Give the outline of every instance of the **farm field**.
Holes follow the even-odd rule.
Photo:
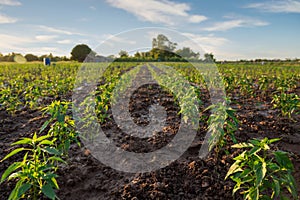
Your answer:
[[[296,62],[281,61],[260,63],[240,62],[218,63],[217,67],[221,75],[229,102],[228,106],[234,110],[231,122],[238,122],[231,130],[228,124],[224,127],[225,135],[205,159],[199,159],[199,151],[209,128],[210,111],[206,109],[211,105],[210,96],[205,80],[197,70],[187,63],[176,62],[163,64],[170,66],[187,79],[196,92],[197,96],[200,101],[198,113],[201,117],[196,136],[191,145],[180,158],[164,168],[151,172],[134,174],[121,172],[103,164],[94,157],[92,152],[81,143],[76,130],[72,113],[72,97],[78,69],[82,63],[63,62],[58,63],[54,66],[44,66],[40,63],[17,64],[13,63],[0,63],[0,160],[15,149],[11,144],[24,137],[33,138],[35,133],[39,136],[50,134],[52,139],[59,138],[53,144],[66,162],[57,164],[56,179],[59,186],[55,194],[61,199],[219,199],[233,199],[232,194],[235,182],[229,178],[225,179],[227,173],[234,162],[233,158],[242,153],[242,149],[230,148],[234,143],[246,142],[254,138],[281,138],[281,140],[270,145],[271,149],[286,151],[294,166],[293,176],[298,189],[298,200],[300,191],[300,63]],[[111,110],[110,99],[113,91],[122,75],[134,69],[137,65],[141,66],[149,64],[130,62],[115,62],[110,65],[99,79],[95,96],[95,104],[97,119],[107,138],[115,143],[119,147],[127,151],[140,153],[154,151],[163,147],[173,139],[181,125],[181,118],[183,114],[178,101],[171,91],[157,84],[148,84],[138,88],[131,97],[129,103],[129,109],[134,122],[141,126],[148,126],[149,107],[153,104],[159,104],[165,108],[167,115],[165,126],[151,137],[141,139],[136,137],[130,136],[123,132],[115,121]],[[0,184],[0,199],[7,199],[14,188],[17,180],[13,179]],[[5,171],[13,162],[24,160],[24,153],[21,152],[0,162],[0,177]],[[243,195],[239,191],[235,193],[235,199],[243,199]],[[292,199],[292,195],[287,190],[282,192]],[[31,194],[24,193],[24,198],[32,198]],[[269,190],[261,192],[269,194]]]

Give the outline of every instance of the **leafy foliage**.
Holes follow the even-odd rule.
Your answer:
[[[212,110],[212,113],[209,118],[208,121],[209,127],[208,125],[208,130],[210,134],[209,143],[209,150],[211,151],[214,146],[216,146],[216,152],[218,153],[223,146],[226,145],[226,137],[229,136],[234,143],[238,143],[234,135],[234,133],[237,129],[238,124],[238,120],[235,116],[235,110],[234,110],[227,105],[230,103],[229,99],[228,99],[222,103],[214,104],[208,107],[206,110]]]
[[[279,94],[275,94],[272,101],[274,108],[278,108],[281,110],[281,114],[284,116],[289,116],[287,117],[292,118],[292,114],[295,112],[299,112],[300,110],[300,97],[296,94],[293,93],[289,94],[282,92]]]
[[[38,137],[35,132],[32,138],[23,138],[16,142],[11,145],[21,145],[25,146],[16,149],[9,153],[1,162],[7,159],[16,154],[21,152],[25,153],[23,161],[19,162],[15,162],[9,166],[3,174],[1,178],[1,184],[6,180],[10,180],[14,179],[18,181],[15,186],[9,197],[9,200],[13,200],[22,198],[31,199],[38,199],[43,195],[51,199],[56,199],[55,189],[59,189],[59,187],[56,180],[57,176],[55,173],[58,168],[57,166],[58,162],[65,162],[59,156],[60,154],[58,149],[56,149],[55,144],[56,138],[52,138],[48,135]]]
[[[227,172],[225,179],[229,177],[236,183],[233,190],[233,194],[240,190],[244,197],[244,199],[252,200],[267,199],[274,199],[280,197],[280,199],[288,199],[284,195],[285,189],[292,194],[293,198],[297,200],[297,193],[296,184],[292,174],[294,168],[292,163],[289,158],[287,153],[282,151],[272,151],[268,145],[280,140],[279,138],[271,139],[265,138],[261,140],[255,139],[250,140],[249,142],[236,144],[231,147],[236,148],[247,149],[234,158],[235,161]]]
[[[48,132],[49,135],[55,138],[57,138],[56,142],[54,143],[56,147],[62,155],[67,156],[69,148],[70,148],[70,144],[75,143],[77,143],[80,147],[80,144],[78,140],[78,134],[75,129],[75,123],[73,119],[68,114],[69,108],[71,104],[72,103],[68,102],[54,101],[48,106],[43,109],[45,114],[46,113],[51,114],[51,118],[44,123],[40,130],[40,133],[43,132],[48,125],[51,124],[50,128]]]

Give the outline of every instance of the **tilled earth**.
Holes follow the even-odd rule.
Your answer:
[[[230,180],[223,180],[232,162],[232,158],[240,153],[229,148],[232,143],[228,142],[228,144],[223,150],[228,150],[229,154],[222,150],[217,159],[213,152],[204,159],[199,158],[199,151],[205,136],[207,127],[206,122],[200,122],[200,127],[192,144],[182,156],[168,166],[152,172],[134,174],[117,171],[103,164],[93,157],[93,152],[83,146],[71,145],[68,165],[62,167],[58,170],[60,190],[56,192],[60,199],[80,200],[85,199],[160,199],[233,199],[232,190],[234,183]],[[271,138],[282,137],[281,141],[272,147],[291,152],[291,158],[296,169],[294,176],[300,190],[300,116],[294,116],[295,122],[285,118],[278,117],[279,111],[272,109],[270,99],[248,98],[241,98],[237,95],[232,97],[233,101],[231,106],[237,110],[237,116],[240,122],[236,136],[239,141],[245,141],[253,137],[260,138],[267,137]],[[140,152],[154,151],[166,145],[176,134],[180,125],[179,105],[171,95],[156,84],[142,86],[132,96],[129,108],[133,121],[140,126],[147,126],[149,122],[149,107],[154,103],[165,107],[167,118],[165,127],[150,138],[137,138],[123,133],[114,121],[113,116],[101,125],[107,137],[117,145],[127,151]],[[48,116],[43,116],[41,111],[24,110],[10,116],[5,110],[0,110],[0,160],[13,149],[10,144],[21,137],[27,137],[38,131]],[[4,182],[0,188],[0,199],[7,199],[14,186],[14,182]],[[13,162],[23,157],[17,155],[0,164],[0,175]],[[208,92],[203,89],[201,98],[203,105],[199,108],[204,109],[210,104]],[[207,119],[209,112],[203,112],[203,118]],[[242,199],[238,193],[234,199]]]

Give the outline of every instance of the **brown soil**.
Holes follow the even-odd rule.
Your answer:
[[[203,160],[198,157],[199,150],[206,132],[207,124],[201,121],[199,130],[192,145],[181,157],[170,165],[166,167],[150,173],[131,174],[117,171],[103,164],[94,158],[88,148],[71,145],[69,164],[58,171],[59,176],[58,181],[61,189],[56,193],[60,199],[67,199],[76,200],[87,199],[91,200],[96,199],[189,199],[233,199],[231,193],[234,183],[230,180],[223,180],[232,162],[232,158],[239,153],[230,149],[230,141],[226,148],[230,153],[226,155],[223,150],[219,155],[218,160],[213,153]],[[300,126],[300,116],[293,116],[297,122],[278,116],[279,110],[273,110],[270,101],[257,98],[241,98],[237,95],[232,97],[233,101],[231,106],[237,110],[237,115],[240,121],[239,129],[236,134],[238,141],[245,141],[250,138],[257,138],[268,137],[272,138],[279,137],[284,138],[274,147],[290,152],[296,170],[294,176],[300,190]],[[147,119],[140,117],[147,115],[149,106],[155,101],[166,107],[168,120],[165,129],[151,138],[143,139],[135,138],[122,133],[112,119],[101,125],[108,138],[112,140],[119,146],[129,151],[144,152],[151,151],[160,148],[170,141],[180,126],[180,116],[177,116],[178,106],[171,96],[156,85],[152,85],[151,89],[147,86],[140,88],[133,96],[130,107],[133,119],[140,125],[147,125]],[[4,110],[0,110],[0,160],[13,148],[9,145],[19,138],[30,135],[41,127],[47,116],[43,117],[40,111],[25,110],[9,116]],[[10,192],[14,186],[12,182],[4,182],[0,188],[0,199],[7,199]],[[20,155],[0,163],[0,175],[14,161],[22,159]],[[210,102],[207,92],[203,91],[202,100],[205,108]],[[236,199],[242,199],[237,193]],[[208,116],[208,112],[203,113]]]

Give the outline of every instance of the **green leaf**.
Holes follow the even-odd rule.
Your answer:
[[[275,197],[278,197],[280,193],[280,184],[278,180],[274,179],[273,181],[274,185],[273,190],[274,188],[274,196],[272,194],[273,199]]]
[[[26,183],[24,184],[20,187],[18,191],[18,195],[17,195],[19,199],[24,193],[25,195],[26,191],[28,191],[31,187],[32,185],[30,183]]]
[[[263,179],[266,175],[267,171],[267,166],[266,162],[262,162],[262,171]]]
[[[271,171],[275,171],[280,169],[280,167],[275,163],[268,163],[268,167]]]
[[[247,159],[245,157],[247,156],[246,153],[248,151],[245,151],[243,152],[234,158],[234,160],[239,160],[242,161]]]
[[[46,127],[47,127],[50,122],[50,120],[49,120],[45,122],[42,126],[39,132],[40,133],[42,133]]]
[[[0,183],[1,183],[6,180],[7,177],[14,171],[22,166],[22,162],[15,162],[11,164],[2,175]]]
[[[37,137],[37,136],[36,132],[35,132],[32,139],[33,139],[34,143],[36,141]]]
[[[250,143],[254,144],[252,145],[259,146],[260,145],[260,141],[256,139],[252,139],[251,141],[250,139]]]
[[[239,162],[240,164],[240,161],[236,161],[236,162],[232,164],[226,175],[225,180],[229,177],[227,176],[231,176],[230,175],[235,173],[239,171],[243,171],[240,167]]]
[[[276,151],[275,153],[274,151],[275,158],[277,162],[281,168],[285,168],[290,170],[294,170],[294,167],[291,161],[287,155],[287,152],[281,151]]]
[[[45,135],[40,137],[39,137],[34,141],[38,142],[42,141],[52,136],[48,135]]]
[[[264,195],[259,199],[262,200],[272,200],[274,199],[268,196]]]
[[[231,139],[232,139],[233,143],[236,143],[234,144],[238,143],[238,142],[233,133],[231,133],[229,134]]]
[[[66,160],[65,162],[62,158],[54,156],[49,158],[48,159],[48,160],[52,160],[61,162],[66,164]]]
[[[22,151],[26,150],[30,150],[31,149],[27,149],[23,147],[22,148],[18,148],[14,150],[4,157],[1,161],[1,162],[16,154]]]
[[[18,197],[19,189],[21,186],[23,182],[22,178],[21,180],[20,180],[17,182],[15,187],[12,192],[11,192],[9,197],[8,200],[15,200],[20,199]]]
[[[259,187],[262,181],[265,176],[266,172],[266,164],[265,162],[263,163],[259,163],[256,165],[254,167],[256,179],[256,187]]]
[[[268,144],[264,144],[263,147],[264,150],[269,150],[270,148]]]
[[[61,123],[65,121],[65,115],[61,114],[60,113],[57,117],[58,122]]]
[[[22,138],[22,139],[18,141],[11,144],[13,147],[13,145],[28,144],[32,143],[32,139],[28,138]]]
[[[52,177],[51,179],[52,183],[55,187],[57,189],[59,189],[58,183],[57,182],[55,178],[56,177]]]
[[[292,194],[293,198],[294,198],[296,199],[298,195],[297,194],[297,189],[295,180],[293,176],[289,173],[288,173],[287,177],[289,182],[288,182],[290,187],[288,188],[290,193]]]
[[[43,194],[47,196],[47,197],[51,199],[55,199],[55,192],[51,185],[48,183],[49,184],[43,185],[42,190]]]
[[[234,187],[232,193],[233,196],[241,187],[240,188],[240,183],[237,183]]]
[[[245,178],[246,177],[251,173],[251,169],[247,168],[248,169],[244,169],[242,173],[241,173],[239,177],[241,178]]]
[[[260,199],[259,198],[259,189],[257,188],[251,188],[249,191],[249,192],[245,199],[256,200]]]
[[[269,142],[269,144],[276,142],[281,140],[281,138],[273,138],[275,139],[270,139]]]
[[[49,153],[49,154],[60,155],[60,152],[56,149],[52,147],[45,147],[47,148],[42,148],[43,151]]]
[[[254,146],[249,152],[249,156],[250,156],[260,151],[262,149],[260,147],[256,146]]]
[[[55,144],[51,141],[47,140],[44,140],[40,142],[39,145],[53,145]]]
[[[241,183],[245,183],[252,182],[254,181],[254,177],[252,176],[247,176],[244,178],[243,179],[241,182]]]
[[[64,146],[66,150],[69,150],[70,146],[70,139],[68,139],[64,142]]]
[[[254,147],[253,144],[249,143],[247,143],[243,142],[243,143],[236,144],[231,146],[233,148],[243,148]]]
[[[13,173],[9,176],[7,180],[9,181],[13,179],[20,178],[24,177],[24,173],[22,171],[18,171],[14,173]]]

